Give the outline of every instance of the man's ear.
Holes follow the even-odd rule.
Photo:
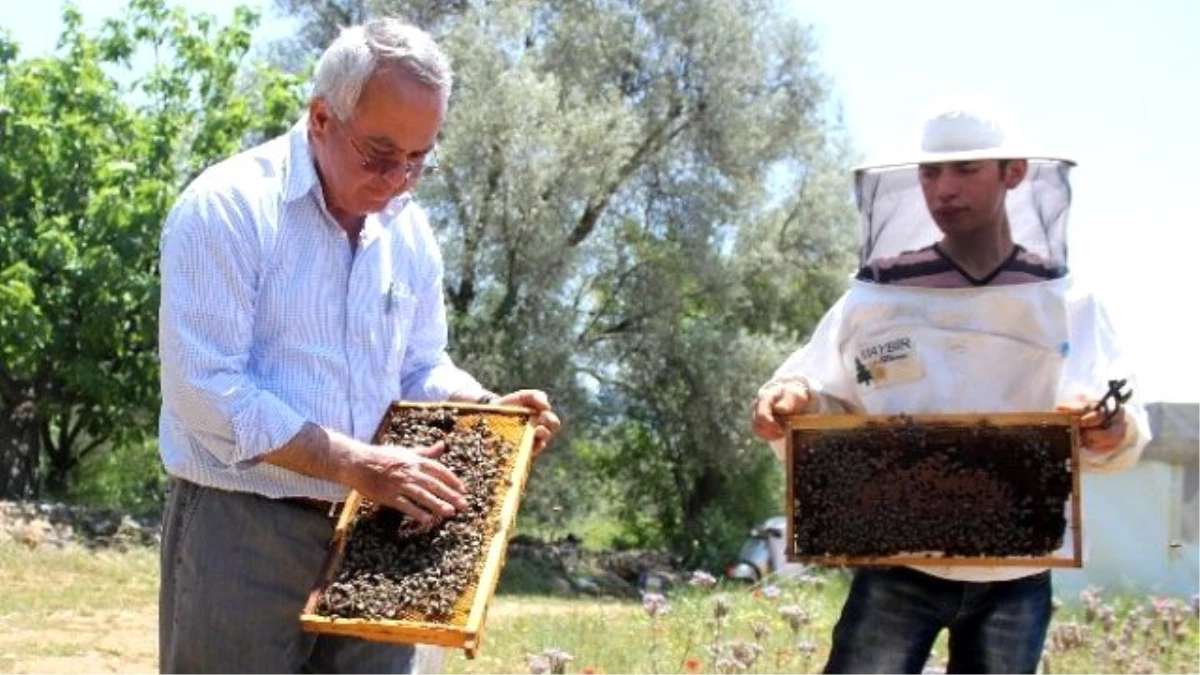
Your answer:
[[[1024,179],[1027,174],[1028,168],[1028,161],[1025,159],[1013,159],[1007,161],[1004,166],[1004,174],[1003,178],[1006,188],[1010,190],[1016,188]]]
[[[308,107],[308,128],[311,134],[317,137],[322,137],[328,133],[332,115],[331,111],[325,100],[321,98],[314,98],[310,100]]]

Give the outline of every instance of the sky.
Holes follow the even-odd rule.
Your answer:
[[[1074,200],[1069,227],[1070,266],[1080,281],[1093,287],[1106,304],[1139,375],[1139,394],[1147,400],[1199,401],[1200,397],[1200,352],[1191,352],[1191,335],[1197,335],[1197,280],[1188,273],[1199,265],[1200,217],[1189,199],[1200,196],[1200,3],[1190,0],[1016,0],[988,4],[958,0],[792,0],[786,8],[810,27],[817,46],[817,64],[829,79],[833,100],[841,107],[848,132],[863,157],[882,153],[914,134],[919,113],[933,101],[965,91],[1002,100],[1021,117],[1026,135],[1079,162],[1072,174]],[[61,3],[52,0],[36,3],[0,0],[0,24],[16,35],[26,57],[52,49],[60,25]],[[238,3],[259,9],[266,18],[254,38],[261,43],[287,33],[288,23],[272,17],[271,0],[181,0],[187,8],[227,18]],[[87,0],[81,3],[88,23],[117,14],[127,0]]]

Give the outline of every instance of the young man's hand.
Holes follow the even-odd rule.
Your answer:
[[[811,395],[808,389],[801,384],[784,383],[774,385],[761,391],[752,406],[752,431],[759,438],[768,442],[782,439],[785,435],[784,419],[788,416],[810,412]]]
[[[1074,412],[1080,414],[1079,420],[1082,446],[1094,452],[1105,454],[1116,451],[1124,445],[1128,429],[1125,409],[1121,409],[1111,420],[1107,428],[1103,427],[1104,412],[1096,409],[1097,400],[1085,400],[1078,403],[1069,405],[1060,405],[1057,409],[1061,412]]]

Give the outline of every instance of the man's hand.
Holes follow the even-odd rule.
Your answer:
[[[1061,412],[1072,412],[1080,415],[1079,421],[1082,445],[1091,451],[1104,454],[1111,453],[1119,449],[1124,443],[1128,429],[1125,409],[1121,409],[1112,419],[1107,429],[1102,427],[1104,412],[1096,409],[1097,400],[1081,400],[1078,404],[1060,405],[1057,409]]]
[[[787,416],[801,414],[808,411],[810,406],[810,394],[806,387],[799,384],[784,383],[764,389],[752,405],[752,431],[759,438],[766,441],[775,441],[784,438],[786,431],[783,422]]]
[[[436,459],[446,450],[443,442],[424,448],[412,448],[396,446],[376,446],[364,444],[358,449],[354,462],[348,469],[345,482],[373,502],[396,509],[411,517],[421,527],[430,526],[468,507],[464,494],[465,487],[459,478]]]
[[[557,433],[561,426],[561,422],[557,415],[553,412],[547,396],[543,391],[524,389],[500,396],[491,403],[499,405],[523,407],[532,410],[536,415],[533,421],[535,425],[535,438],[533,448],[535,455],[541,452],[553,436]]]
[[[436,460],[444,451],[444,445],[439,443],[427,448],[409,448],[393,446],[374,446],[309,422],[284,446],[263,456],[263,461],[306,475],[339,483],[355,490],[378,504],[394,508],[410,516],[421,526],[429,526],[467,507],[462,482],[445,466]]]

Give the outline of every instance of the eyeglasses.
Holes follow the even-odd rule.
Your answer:
[[[426,177],[436,172],[438,168],[438,161],[435,148],[415,159],[395,159],[369,154],[361,148],[348,126],[344,126],[346,139],[361,158],[360,167],[365,171],[376,174],[385,178],[401,169],[406,180],[412,180],[418,177]]]

